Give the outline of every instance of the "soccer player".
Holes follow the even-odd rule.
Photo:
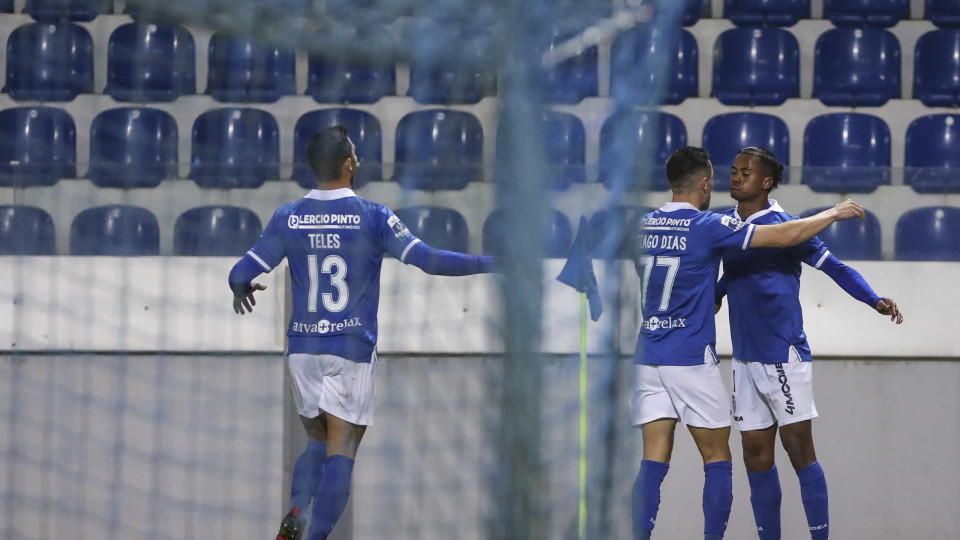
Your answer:
[[[660,486],[668,470],[677,420],[686,424],[702,455],[705,473],[703,500],[705,540],[718,540],[724,535],[732,501],[732,466],[728,441],[731,422],[727,395],[720,376],[715,350],[714,289],[723,250],[790,246],[804,242],[837,220],[865,216],[862,208],[851,200],[808,218],[775,225],[759,226],[708,211],[714,176],[708,153],[703,148],[685,147],[674,152],[665,167],[673,195],[672,201],[642,218],[636,266],[640,276],[643,319],[636,348],[631,410],[632,422],[643,429],[643,459],[633,490],[634,539],[650,539],[660,502]]]
[[[799,293],[801,261],[826,273],[848,294],[900,325],[903,319],[894,300],[877,295],[857,271],[841,263],[817,237],[791,248],[744,251],[729,249],[723,254],[724,274],[716,286],[716,310],[720,309],[724,294],[729,295],[729,314],[733,345],[733,414],[737,429],[741,432],[744,459],[751,491],[751,501],[760,539],[779,539],[781,534],[780,519],[781,488],[774,459],[775,443],[778,425],[782,445],[788,454],[801,486],[801,495],[812,539],[827,539],[829,531],[827,487],[823,470],[816,457],[812,435],[812,419],[818,416],[813,397],[811,352],[803,329]],[[769,194],[781,181],[783,167],[768,149],[747,146],[738,154],[732,167],[730,193],[739,205],[727,213],[731,218],[750,224],[778,224],[793,220]]]
[[[330,127],[310,137],[305,153],[319,184],[301,199],[281,206],[271,218],[258,242],[232,269],[229,278],[235,312],[242,315],[255,305],[253,293],[266,288],[251,281],[261,273],[270,271],[287,257],[292,281],[293,310],[287,331],[289,344],[287,352],[294,400],[310,442],[294,463],[290,511],[282,521],[277,540],[295,540],[301,537],[306,520],[300,514],[313,501],[308,540],[325,540],[345,508],[348,499],[355,456],[366,427],[372,424],[374,412],[378,302],[381,262],[385,253],[434,275],[462,276],[492,271],[493,259],[434,249],[415,237],[388,207],[359,198],[351,189],[358,166],[354,145],[343,126]]]

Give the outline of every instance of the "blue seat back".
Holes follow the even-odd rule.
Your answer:
[[[729,19],[738,26],[759,26],[764,25],[785,27],[794,25],[801,19],[810,18],[810,0],[724,0],[724,17]]]
[[[682,19],[683,26],[691,26],[697,22],[701,17],[704,0],[682,0],[685,4]]]
[[[143,208],[123,205],[110,205],[87,209],[79,213],[73,220],[70,236],[70,254],[75,255],[101,255],[122,256],[155,255],[159,254],[159,229],[157,220],[151,212]]]
[[[337,125],[346,126],[350,138],[355,144],[357,157],[360,164],[354,182],[355,188],[371,181],[379,181],[383,178],[382,171],[382,135],[380,121],[368,112],[352,109],[320,109],[303,115],[297,122],[294,132],[294,168],[293,179],[305,188],[312,189],[316,187],[317,178],[309,166],[305,150],[310,137],[323,129]]]
[[[797,40],[789,31],[778,28],[735,28],[723,32],[718,38],[714,46],[713,83],[713,95],[724,104],[743,105],[780,105],[789,98],[799,97],[799,48]]]
[[[0,0],[0,13],[14,13],[14,0]]]
[[[862,27],[866,26],[883,27],[891,27],[901,20],[910,18],[909,0],[824,0],[823,16],[838,26],[853,26]]]
[[[937,26],[943,28],[960,28],[960,3],[955,0],[926,0],[925,11],[925,18],[932,21]]]
[[[393,58],[361,59],[343,59],[316,54],[310,56],[309,62],[307,95],[322,103],[373,103],[385,96],[396,95],[396,72]],[[354,39],[359,42],[370,43],[378,50],[391,50],[396,47],[389,33],[377,27],[359,29],[355,35],[345,36],[346,39]]]
[[[708,121],[704,127],[702,145],[709,152],[714,168],[714,191],[724,191],[730,188],[730,169],[736,157],[743,148],[750,146],[758,146],[770,150],[784,166],[783,183],[788,183],[788,177],[790,138],[786,123],[780,117],[759,113],[728,113],[715,116]]]
[[[950,114],[937,114],[919,117],[908,126],[906,136],[905,161],[905,182],[921,193],[960,192],[960,115]]]
[[[295,53],[253,41],[248,38],[232,36],[217,33],[211,37],[209,48],[208,82],[207,93],[219,101],[230,102],[274,102],[283,96],[296,94],[295,69]]]
[[[60,178],[76,178],[76,129],[72,117],[62,109],[46,107],[19,107],[0,111],[0,186],[14,186],[21,187],[54,185]]]
[[[70,101],[80,93],[93,94],[94,83],[93,66],[93,44],[89,33],[79,25],[65,23],[33,23],[16,28],[8,38],[6,52],[6,85],[3,90],[16,100],[52,101]]]
[[[543,85],[546,90],[545,100],[555,103],[578,103],[586,97],[598,96],[598,48],[594,46],[590,47],[582,46],[576,54],[560,62],[554,66],[546,69]],[[576,33],[562,32],[557,31],[553,35],[548,49],[552,50],[576,36]]]
[[[826,244],[833,255],[842,260],[882,260],[881,239],[881,226],[877,217],[871,211],[866,211],[866,216],[863,222],[853,219],[846,220],[834,223],[818,234],[818,238]],[[821,207],[802,212],[801,217],[807,217],[828,209],[830,207]]]
[[[128,188],[139,187],[155,187],[165,178],[177,177],[178,151],[178,129],[174,118],[167,112],[155,109],[130,107],[109,109],[97,115],[91,123],[90,140],[90,167],[88,175],[95,184],[102,187]]]
[[[209,111],[199,116],[194,123],[192,133],[192,152],[190,177],[202,187],[214,188],[259,187],[266,179],[279,179],[279,133],[276,121],[268,112],[256,109],[224,108]]]
[[[55,255],[55,230],[53,220],[47,212],[39,208],[21,205],[11,206],[5,205],[0,207],[0,255]]]
[[[960,29],[938,30],[925,33],[917,42],[914,57],[914,76],[913,97],[922,101],[925,105],[933,107],[955,107],[960,105]]]
[[[205,206],[188,210],[181,214],[176,221],[174,232],[174,254],[189,256],[241,256],[257,242],[262,231],[261,222],[255,213],[248,209],[230,206]]]
[[[670,34],[674,37],[667,44],[658,29],[651,30],[645,26],[639,26],[617,36],[612,45],[611,54],[611,94],[620,105],[632,105],[646,103],[645,96],[650,94],[660,83],[658,77],[668,78],[662,102],[666,104],[677,104],[689,97],[696,97],[698,93],[698,52],[696,40],[688,31],[684,30]],[[661,74],[641,71],[646,58],[654,54],[666,54],[669,58],[669,68]]]
[[[431,206],[414,206],[395,210],[395,214],[409,229],[413,235],[434,248],[464,253],[468,252],[469,233],[466,221],[460,213],[453,209]]]
[[[670,189],[663,166],[674,151],[687,145],[687,131],[681,119],[668,113],[653,113],[637,111],[620,111],[615,113],[603,123],[600,135],[599,180],[609,189],[625,189],[639,187],[653,191],[660,191]],[[652,156],[646,162],[642,150],[644,144],[652,146]],[[644,178],[650,178],[650,186],[640,185]]]
[[[417,103],[434,104],[471,104],[479,102],[483,97],[496,95],[497,87],[496,69],[492,62],[494,43],[494,36],[487,32],[463,32],[451,25],[427,24],[417,33],[410,68],[410,81],[409,94]],[[458,43],[454,49],[444,47],[444,43]]]
[[[568,256],[572,241],[572,230],[570,222],[564,214],[552,208],[544,210],[544,221],[541,232],[543,256],[547,258],[563,258]],[[516,235],[506,227],[504,219],[504,212],[501,208],[491,213],[484,222],[483,231],[483,253],[489,255],[504,255],[506,244],[512,240]]]
[[[548,180],[551,187],[557,190],[567,189],[572,183],[585,183],[585,153],[586,135],[582,122],[573,114],[554,111],[546,111],[541,114],[540,126],[543,142],[544,157],[549,167]],[[506,147],[506,138],[500,136],[498,131],[496,145],[497,165],[494,170],[495,181],[503,182],[512,180],[506,174],[506,167],[502,166],[511,149]]]
[[[27,0],[24,11],[37,21],[48,22],[55,22],[63,20],[82,21],[90,21],[100,14],[112,13],[113,0]]]
[[[616,206],[598,211],[589,219],[589,233],[587,237],[589,244],[591,257],[601,259],[633,259],[638,255],[636,239],[639,229],[639,221],[642,216],[652,211],[653,209],[633,206]]]
[[[896,36],[890,32],[879,28],[836,28],[825,32],[818,38],[815,49],[813,97],[830,106],[881,106],[890,99],[899,98],[901,94],[900,47]]]
[[[895,245],[896,259],[908,261],[960,261],[960,244],[957,240],[960,236],[960,208],[940,206],[917,208],[906,212],[899,219],[896,226]]]
[[[856,113],[835,113],[817,116],[807,124],[804,134],[804,161],[803,182],[816,191],[851,193],[865,193],[874,191],[878,186],[890,184],[891,148],[891,138],[889,126],[880,117]]]
[[[189,31],[180,26],[170,25],[129,23],[119,27],[111,34],[108,47],[108,64],[106,93],[118,101],[172,101],[183,95],[196,94],[195,51],[193,38]]]
[[[448,110],[429,110],[409,113],[400,120],[396,134],[395,179],[403,188],[432,190],[445,189],[463,189],[470,181],[479,181],[482,177],[482,165],[483,133],[478,119],[470,113]]]

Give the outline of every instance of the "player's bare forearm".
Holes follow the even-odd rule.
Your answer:
[[[865,215],[863,208],[852,200],[848,200],[829,209],[809,217],[790,221],[774,225],[758,225],[750,242],[750,248],[775,247],[788,247],[796,245],[811,239],[834,222],[855,217],[862,221]]]

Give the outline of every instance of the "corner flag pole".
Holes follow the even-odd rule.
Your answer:
[[[587,511],[586,492],[587,470],[587,395],[588,391],[587,366],[587,292],[580,292],[580,299],[580,403],[579,426],[580,456],[579,463],[579,489],[578,540],[586,540]]]

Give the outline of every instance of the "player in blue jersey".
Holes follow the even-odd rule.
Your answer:
[[[863,208],[850,200],[809,218],[776,225],[758,226],[708,211],[713,183],[713,169],[708,154],[703,148],[687,147],[677,150],[667,161],[666,170],[673,195],[672,201],[642,218],[636,267],[641,280],[642,321],[637,345],[631,408],[632,422],[643,429],[643,459],[633,490],[634,539],[648,539],[654,527],[660,500],[660,486],[668,470],[678,420],[687,425],[703,458],[705,474],[703,501],[705,540],[717,540],[723,537],[732,502],[732,465],[728,441],[731,422],[727,394],[721,380],[715,352],[714,289],[723,250],[790,246],[804,242],[837,220],[864,216]]]
[[[458,276],[490,272],[494,259],[434,249],[414,236],[388,207],[359,198],[351,189],[358,166],[354,145],[343,125],[323,130],[309,139],[306,154],[319,186],[298,201],[281,206],[273,215],[255,246],[235,265],[229,277],[235,311],[241,315],[255,306],[254,292],[266,288],[252,281],[255,277],[276,267],[286,257],[292,282],[293,311],[287,330],[288,354],[294,400],[310,442],[294,466],[290,512],[282,521],[277,540],[297,540],[303,532],[305,521],[301,514],[313,500],[308,540],[323,540],[328,536],[346,506],[356,453],[367,426],[372,424],[374,412],[378,305],[382,257],[386,254],[435,275]]]
[[[742,436],[743,455],[751,490],[751,501],[759,536],[763,540],[779,539],[781,535],[780,518],[781,489],[774,458],[777,431],[800,481],[802,499],[812,539],[828,539],[829,529],[827,488],[824,473],[816,457],[812,434],[812,419],[818,416],[813,397],[811,353],[804,333],[799,295],[801,262],[823,271],[850,295],[898,324],[903,320],[895,301],[877,295],[858,272],[839,261],[817,237],[812,239],[789,249],[727,250],[723,256],[724,274],[716,286],[716,310],[720,309],[723,296],[729,295],[729,314],[733,346],[733,419]],[[727,213],[729,217],[750,224],[776,224],[794,220],[768,193],[780,183],[783,168],[769,150],[749,146],[741,151],[732,166],[730,194],[739,204]]]

